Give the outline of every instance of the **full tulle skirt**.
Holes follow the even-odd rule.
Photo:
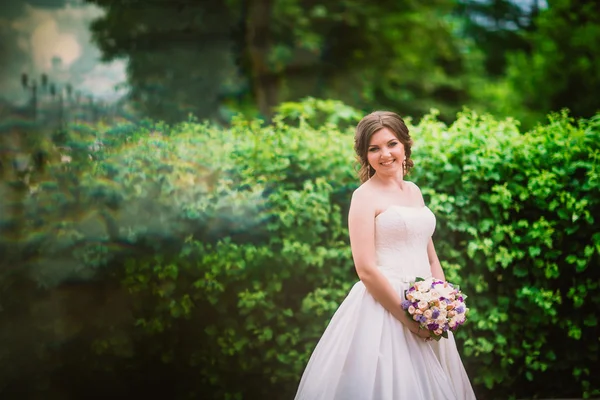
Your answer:
[[[453,335],[449,331],[449,338],[427,342],[415,335],[381,306],[368,292],[360,280],[353,287],[334,315],[312,354],[301,379],[295,400],[451,400],[476,399],[456,346]],[[389,281],[404,299],[403,293],[408,287],[408,281]]]

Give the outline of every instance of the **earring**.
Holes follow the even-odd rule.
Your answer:
[[[406,175],[406,168],[407,170],[406,163],[406,159],[405,157],[402,164],[403,170],[403,176]]]

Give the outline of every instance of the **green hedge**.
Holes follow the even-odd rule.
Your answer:
[[[548,124],[521,135],[514,121],[497,121],[489,117],[463,113],[449,129],[430,118],[422,122],[414,132],[419,139],[415,153],[424,156],[419,162],[418,181],[428,188],[426,192],[439,219],[438,240],[442,258],[450,269],[449,277],[461,283],[471,295],[471,324],[458,335],[464,343],[465,360],[475,383],[483,386],[499,398],[515,395],[519,397],[586,397],[599,395],[600,385],[595,377],[600,373],[598,355],[600,336],[596,311],[600,302],[600,227],[600,116],[578,123],[563,113],[550,116]]]
[[[113,393],[118,388],[185,399],[204,394],[205,398],[292,398],[308,357],[327,322],[356,279],[347,237],[346,216],[350,195],[357,186],[352,127],[361,115],[338,102],[310,99],[304,102],[283,104],[272,126],[239,119],[228,130],[191,120],[173,127],[150,122],[92,129],[80,126],[59,138],[70,150],[71,162],[53,162],[44,170],[1,182],[5,196],[1,208],[20,212],[2,219],[2,226],[18,226],[18,237],[4,229],[0,247],[11,255],[11,264],[2,264],[0,302],[11,309],[0,338],[7,345],[0,355],[0,389],[7,393],[35,372],[41,388],[56,390],[57,376],[77,376],[82,383],[69,393]],[[600,216],[600,118],[577,122],[563,114],[551,116],[549,123],[523,135],[514,121],[500,121],[466,111],[448,128],[432,114],[411,128],[415,140],[413,176],[437,217],[436,245],[449,279],[458,282],[469,295],[470,321],[457,336],[465,364],[480,399],[598,395],[598,331],[600,230],[594,220]]]

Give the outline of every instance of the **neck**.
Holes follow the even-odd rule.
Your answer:
[[[403,190],[405,186],[405,182],[403,178],[400,174],[388,176],[382,175],[377,174],[379,173],[375,173],[371,179],[376,179],[377,182],[384,186],[389,187],[396,187],[401,189],[399,190]]]

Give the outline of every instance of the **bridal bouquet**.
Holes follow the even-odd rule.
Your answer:
[[[420,325],[420,329],[426,329],[430,331],[431,338],[438,341],[443,337],[448,338],[448,330],[454,331],[465,322],[465,318],[468,311],[465,302],[466,297],[459,289],[459,287],[438,279],[431,277],[426,279],[420,278],[416,278],[414,284],[412,281],[410,287],[405,293],[406,300],[402,301],[402,307],[413,320],[417,321]]]

